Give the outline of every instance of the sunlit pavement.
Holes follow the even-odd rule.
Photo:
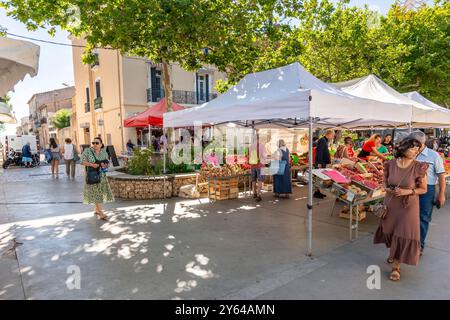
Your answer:
[[[376,220],[373,216],[360,224],[359,240],[348,242],[348,221],[337,217],[339,209],[338,204],[332,217],[329,213],[334,200],[328,198],[316,204],[314,214],[313,259],[306,257],[306,188],[294,188],[295,192],[290,200],[275,200],[270,193],[264,194],[262,202],[256,203],[249,198],[211,203],[206,199],[198,200],[174,199],[147,201],[117,201],[106,206],[110,220],[105,222],[95,218],[91,207],[82,204],[83,175],[80,167],[75,182],[66,178],[61,165],[59,179],[52,179],[49,167],[26,169],[10,169],[0,172],[0,299],[320,299],[399,299],[450,298],[450,237],[447,230],[450,226],[449,207],[435,211],[428,247],[419,267],[403,267],[401,281],[395,284],[387,280],[389,266],[384,263],[388,251],[381,245],[373,246],[371,233],[376,229]],[[369,276],[366,271],[370,265],[378,265],[381,270],[381,290],[368,290],[366,283]],[[73,277],[80,273],[79,290]]]

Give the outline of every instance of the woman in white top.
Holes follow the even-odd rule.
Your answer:
[[[52,177],[55,177],[55,171],[56,173],[56,178],[59,178],[59,162],[61,157],[61,153],[59,145],[56,142],[55,138],[50,138],[50,142],[49,147],[52,157],[51,163],[51,167]]]
[[[75,173],[76,163],[79,159],[78,152],[75,145],[71,143],[73,142],[70,138],[66,138],[64,146],[62,148],[62,153],[65,161],[66,167],[66,174],[68,178],[72,177],[72,179],[75,179]]]

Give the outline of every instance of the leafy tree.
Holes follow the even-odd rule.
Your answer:
[[[54,33],[57,26],[69,31],[73,36],[86,38],[87,44],[85,62],[93,62],[92,50],[96,47],[108,47],[120,50],[122,54],[132,54],[145,57],[163,64],[163,84],[167,102],[167,109],[171,111],[172,95],[169,62],[177,62],[188,70],[195,70],[205,64],[213,64],[223,71],[233,73],[233,69],[251,61],[250,57],[257,57],[257,43],[261,36],[272,37],[273,24],[288,14],[292,14],[301,7],[302,0],[193,0],[111,0],[107,1],[89,0],[1,0],[0,5],[6,8],[9,15],[26,24],[31,31],[41,27],[50,27],[50,33]]]
[[[400,91],[418,91],[435,102],[450,107],[450,75],[448,71],[450,66],[450,53],[449,49],[450,37],[450,1],[436,1],[434,6],[421,6],[415,10],[399,5],[392,6],[387,16],[382,19],[381,26],[378,32],[378,38],[379,53],[377,57],[377,66],[379,74],[385,81]]]
[[[69,109],[60,109],[53,115],[50,121],[51,121],[54,126],[58,129],[62,129],[70,126],[70,122],[71,112]]]

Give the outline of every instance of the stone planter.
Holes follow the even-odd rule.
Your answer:
[[[196,183],[196,173],[186,174],[171,174],[165,175],[165,189],[164,186],[164,176],[135,176],[116,171],[108,172],[108,179],[112,190],[115,197],[126,199],[160,199],[165,197],[168,198],[178,195],[181,186]],[[199,183],[201,179],[199,176]]]

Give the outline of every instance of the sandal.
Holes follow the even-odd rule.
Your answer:
[[[393,267],[389,278],[392,281],[399,281],[401,276],[400,273],[400,267]]]
[[[108,216],[102,212],[99,212],[95,211],[94,214],[98,216],[101,220],[106,220],[104,221],[108,220]]]

